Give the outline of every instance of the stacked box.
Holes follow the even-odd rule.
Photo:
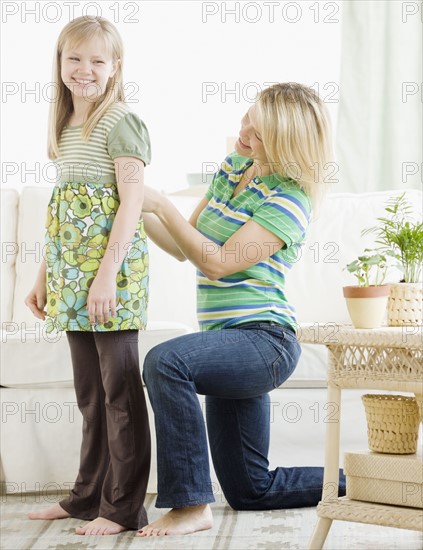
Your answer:
[[[405,455],[379,453],[368,451],[353,453],[345,453],[344,460],[344,472],[346,476],[346,493],[348,498],[356,500],[418,508],[423,508],[423,462],[421,454]]]

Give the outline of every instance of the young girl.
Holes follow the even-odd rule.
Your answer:
[[[267,510],[317,505],[322,495],[323,467],[279,467],[269,471],[270,391],[284,382],[296,367],[301,351],[296,335],[295,309],[284,294],[285,281],[305,239],[312,210],[324,186],[323,176],[326,163],[331,159],[330,124],[324,104],[311,89],[296,83],[282,83],[263,90],[256,102],[243,117],[235,151],[225,159],[202,200],[187,222],[167,198],[147,187],[143,206],[147,233],[165,250],[180,260],[188,259],[198,270],[197,301],[199,321],[202,331],[170,340],[151,349],[144,363],[144,376],[155,415],[158,464],[158,508],[173,508],[161,518],[139,531],[140,536],[184,534],[211,528],[213,522],[209,504],[214,498],[210,479],[206,433],[201,409],[196,393],[206,395],[207,434],[215,470],[227,502],[236,510]],[[341,476],[339,492],[345,495],[345,477]],[[316,179],[316,162],[319,169]]]
[[[148,259],[142,212],[144,166],[150,162],[150,148],[148,132],[142,121],[128,109],[124,101],[122,75],[122,42],[116,28],[104,18],[82,16],[72,21],[62,30],[58,40],[54,76],[59,92],[57,101],[51,104],[49,134],[49,157],[56,160],[60,178],[53,191],[48,208],[46,226],[46,258],[41,265],[35,285],[24,301],[38,319],[46,319],[48,328],[66,331],[71,353],[78,406],[83,416],[83,430],[79,472],[70,496],[51,507],[28,515],[32,519],[55,519],[71,517],[92,521],[76,530],[77,534],[94,535],[112,534],[146,525],[147,515],[143,505],[150,467],[150,438],[146,405],[140,376],[138,350],[138,331],[145,328],[148,293]]]

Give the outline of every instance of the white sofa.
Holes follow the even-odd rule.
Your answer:
[[[2,290],[1,313],[2,328],[1,395],[1,472],[4,491],[11,493],[35,491],[41,494],[71,487],[77,472],[81,431],[81,421],[74,394],[69,350],[65,334],[55,338],[48,337],[41,322],[34,318],[24,304],[24,299],[33,284],[43,248],[45,210],[52,189],[44,187],[25,187],[20,193],[10,189],[2,189]],[[288,279],[287,296],[296,307],[299,322],[350,323],[342,293],[342,285],[354,282],[342,268],[373,241],[371,237],[361,238],[360,233],[363,228],[374,224],[375,218],[383,213],[384,203],[395,191],[361,194],[333,194],[328,196],[318,220],[312,224],[308,240]],[[272,415],[270,461],[271,467],[278,465],[323,465],[325,427],[331,411],[326,401],[326,353],[322,346],[303,345],[303,352],[298,367],[290,379],[271,394]],[[152,346],[162,341],[197,329],[195,310],[195,270],[188,262],[180,263],[150,243],[150,287],[149,326],[140,336],[141,360]],[[364,392],[360,390],[343,391],[343,414],[352,417],[355,421],[342,424],[341,451],[367,449],[365,416],[360,397]],[[200,198],[183,191],[170,197],[183,214],[189,215]],[[153,444],[152,468],[148,490],[155,493],[156,477],[154,418],[150,407],[150,421]],[[417,210],[421,209],[422,195],[420,191],[408,190],[406,194]],[[213,472],[216,498],[222,498],[219,486]]]

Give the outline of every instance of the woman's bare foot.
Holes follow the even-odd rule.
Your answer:
[[[192,533],[212,528],[213,523],[212,513],[209,504],[204,505],[190,506],[171,510],[163,516],[154,522],[144,527],[137,532],[136,536],[146,537],[151,536],[180,535]]]
[[[75,532],[79,535],[113,535],[127,530],[127,528],[119,524],[107,519],[102,517],[98,517],[84,526],[76,528]]]
[[[43,509],[39,511],[33,512],[28,513],[29,519],[37,520],[47,520],[62,519],[71,517],[69,513],[62,508],[59,503],[56,503],[51,506]]]

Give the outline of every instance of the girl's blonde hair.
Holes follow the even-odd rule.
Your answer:
[[[274,171],[284,177],[292,178],[309,196],[315,212],[327,187],[326,182],[331,172],[329,162],[333,161],[332,138],[330,119],[325,105],[313,89],[298,83],[279,83],[261,91],[256,103],[257,123],[266,156]]]
[[[103,40],[106,51],[117,65],[117,69],[113,77],[109,79],[104,93],[92,101],[82,133],[82,139],[87,140],[99,120],[114,102],[125,102],[122,77],[123,45],[120,35],[114,25],[102,17],[88,16],[81,16],[68,23],[63,29],[58,38],[53,66],[53,81],[58,91],[57,99],[50,104],[48,138],[48,155],[50,159],[56,159],[59,155],[58,145],[61,134],[73,111],[71,92],[63,82],[61,76],[61,68],[62,54],[65,47],[75,48],[84,41],[99,37]]]

